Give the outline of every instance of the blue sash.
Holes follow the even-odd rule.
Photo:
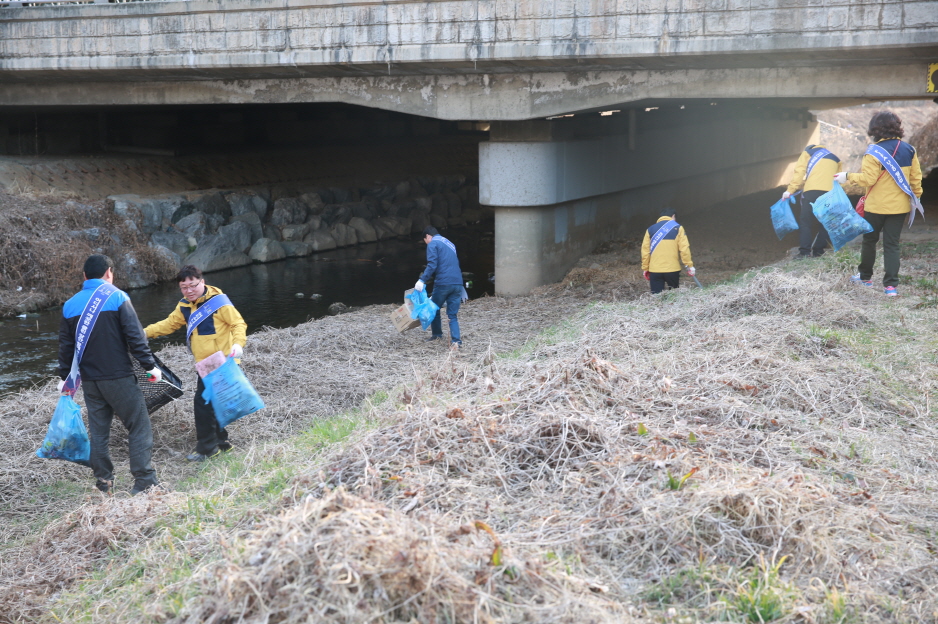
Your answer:
[[[658,245],[671,230],[679,226],[676,220],[672,219],[663,223],[651,238],[649,255],[653,254]]]
[[[832,153],[825,148],[820,148],[812,155],[807,164],[805,176],[805,180],[807,180],[811,173],[815,165],[824,157]]]
[[[191,334],[199,324],[212,315],[219,309],[224,306],[233,305],[225,294],[220,294],[213,297],[204,303],[197,310],[190,314],[187,324],[186,335],[187,344],[189,343]]]
[[[120,290],[108,282],[99,286],[91,295],[82,312],[76,331],[75,347],[71,369],[61,392],[74,396],[80,386],[81,380],[79,366],[88,340],[105,303],[111,295]]]
[[[456,249],[454,244],[447,239],[439,235],[433,237],[433,240],[438,240],[445,244],[455,255],[456,253]]]
[[[909,222],[909,227],[912,224],[916,211],[920,212],[924,219],[924,213],[923,208],[919,199],[912,190],[901,168],[897,162],[888,151],[876,144],[872,144],[867,147],[866,153],[872,156],[881,163],[885,171],[889,173],[899,188],[910,197],[911,208]]]

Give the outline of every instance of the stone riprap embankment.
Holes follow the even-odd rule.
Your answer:
[[[217,189],[144,197],[136,195],[115,195],[108,198],[109,207],[149,238],[149,244],[177,266],[193,264],[207,272],[307,255],[318,252],[418,233],[430,225],[438,228],[459,227],[491,217],[491,212],[478,204],[478,186],[460,175],[422,177],[366,188],[340,188],[298,184],[223,190]]]

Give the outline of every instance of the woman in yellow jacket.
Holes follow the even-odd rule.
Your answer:
[[[866,197],[864,209],[865,217],[874,230],[863,236],[859,272],[850,279],[868,287],[873,287],[872,278],[877,243],[882,232],[883,240],[884,272],[883,283],[886,296],[897,296],[900,262],[899,243],[902,227],[914,206],[920,206],[918,199],[922,194],[922,174],[920,165],[914,148],[900,139],[904,134],[899,117],[890,111],[883,111],[873,115],[867,132],[873,141],[862,161],[860,173],[838,173],[834,178],[839,182],[853,181],[866,189]],[[875,155],[886,153],[901,169],[900,181],[905,183],[907,191],[903,189]]]
[[[193,265],[185,265],[179,272],[176,279],[179,284],[183,297],[165,320],[147,326],[144,330],[148,339],[170,334],[187,326],[190,318],[194,313],[212,300],[217,299],[212,307],[222,301],[226,302],[201,320],[188,335],[190,349],[197,363],[219,351],[231,357],[240,358],[246,343],[246,322],[220,289],[205,283],[201,271]],[[196,449],[186,457],[187,461],[200,462],[232,448],[226,429],[219,427],[212,407],[208,405],[202,397],[205,387],[200,375],[194,397],[194,417],[197,439]]]
[[[831,190],[833,185],[833,176],[842,170],[842,164],[839,158],[823,145],[807,145],[796,164],[791,181],[781,198],[786,199],[800,191],[799,240],[799,258],[806,258],[811,256],[818,257],[822,255],[830,241],[828,233],[813,213],[812,204],[823,194]]]

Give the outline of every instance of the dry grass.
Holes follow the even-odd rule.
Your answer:
[[[466,307],[467,350],[455,355],[384,330],[388,308],[376,308],[252,336],[246,369],[271,407],[232,428],[245,450],[239,464],[226,461],[199,473],[203,483],[183,481],[191,467],[157,461],[163,481],[187,484],[189,510],[175,498],[159,499],[160,513],[191,519],[192,500],[212,500],[220,509],[212,526],[183,536],[159,531],[140,548],[120,547],[123,554],[98,582],[50,599],[56,618],[93,621],[266,622],[623,622],[632,621],[933,622],[938,618],[936,549],[938,429],[931,406],[933,337],[920,329],[934,322],[936,311],[907,299],[893,301],[846,283],[847,253],[761,273],[718,288],[590,306],[571,320],[575,298],[475,301]],[[347,409],[381,389],[397,388],[383,404],[375,401],[364,418],[377,424],[360,430],[350,443],[311,451],[298,433],[315,418]],[[1,573],[0,611],[22,608],[20,574],[31,548],[44,548],[43,540],[7,552]],[[186,447],[188,408],[156,417],[161,449]],[[283,481],[273,483],[274,502],[241,503],[245,483],[262,478],[275,465]],[[182,350],[172,348],[164,359],[175,369],[186,370]],[[187,552],[189,571],[173,575],[179,551]],[[555,327],[520,349],[529,335],[548,324]],[[150,571],[127,584],[125,567]],[[485,338],[514,354],[499,357]]]
[[[81,282],[81,266],[91,253],[106,253],[118,264],[117,285],[126,288],[123,280],[129,268],[120,264],[124,255],[130,252],[135,258],[135,269],[151,281],[168,279],[174,272],[174,267],[148,247],[145,239],[114,214],[105,210],[102,202],[85,205],[50,196],[18,196],[0,192],[0,316],[17,314],[61,303],[72,295]],[[69,234],[93,228],[97,230],[97,238]]]

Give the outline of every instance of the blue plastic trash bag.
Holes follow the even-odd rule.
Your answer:
[[[238,365],[234,358],[229,357],[223,365],[208,374],[203,380],[205,389],[202,395],[203,399],[212,406],[220,428],[224,428],[233,421],[264,408],[265,404]]]
[[[771,215],[772,223],[779,240],[791,232],[800,228],[791,208],[791,204],[794,203],[794,195],[788,199],[781,199],[771,207]]]
[[[422,329],[427,330],[440,308],[432,300],[428,298],[425,292],[415,290],[405,296],[414,303],[414,308],[411,313],[411,318],[420,320]]]
[[[90,467],[90,440],[85,426],[81,416],[81,407],[69,396],[62,396],[59,400],[43,443],[36,453],[37,457],[49,459],[59,459],[69,461]]]
[[[864,218],[859,216],[839,183],[835,182],[831,191],[820,196],[812,205],[814,214],[829,234],[834,250],[838,250],[861,234],[872,232],[873,228]]]

